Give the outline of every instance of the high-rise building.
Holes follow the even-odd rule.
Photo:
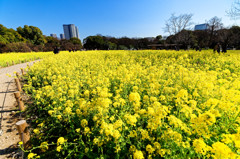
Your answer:
[[[76,31],[76,36],[79,40],[80,39],[79,35],[79,31],[77,27],[75,27]]]
[[[60,40],[65,39],[65,34],[60,34],[60,39],[62,39]]]
[[[209,25],[206,23],[203,24],[195,25],[194,29],[195,31],[198,30],[208,30],[209,29]]]
[[[57,38],[57,35],[55,34],[50,34],[51,37]]]
[[[79,32],[77,27],[73,24],[67,24],[69,25],[65,24],[64,23],[63,27],[65,38],[68,40],[71,38],[75,37],[79,39]]]

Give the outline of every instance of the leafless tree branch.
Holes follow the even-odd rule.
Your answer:
[[[228,16],[229,16],[234,19],[239,19],[240,17],[240,0],[235,0],[232,5],[231,9],[227,11]]]
[[[172,14],[170,18],[166,21],[164,30],[170,34],[170,35],[179,33],[180,32],[185,29],[188,29],[193,23],[191,22],[193,14],[182,14],[178,16],[175,16],[175,14]]]

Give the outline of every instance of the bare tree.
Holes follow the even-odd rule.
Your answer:
[[[210,36],[209,42],[209,46],[210,46],[212,45],[214,40],[215,40],[217,33],[218,30],[223,29],[223,26],[222,19],[217,17],[218,16],[216,16],[212,18],[206,23],[208,23]]]
[[[227,12],[228,16],[230,16],[232,18],[237,19],[235,18],[240,18],[240,0],[235,0],[232,5],[231,9],[228,11]]]
[[[170,18],[166,21],[165,28],[164,27],[165,32],[167,32],[171,35],[176,34],[180,32],[185,29],[189,29],[187,28],[190,27],[193,23],[191,22],[193,14],[180,14],[179,16],[175,16],[175,14],[172,14]]]
[[[209,30],[212,32],[223,28],[223,26],[222,19],[217,17],[218,16],[216,16],[212,18],[207,22],[209,26]]]

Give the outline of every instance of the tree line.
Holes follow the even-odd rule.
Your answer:
[[[193,14],[184,14],[177,16],[173,14],[166,22],[165,31],[171,35],[164,39],[161,35],[155,37],[141,38],[133,38],[125,37],[117,38],[109,36],[97,35],[93,36],[89,36],[83,40],[83,46],[81,40],[76,38],[72,38],[69,40],[60,40],[56,38],[49,36],[44,36],[39,28],[32,26],[25,25],[24,27],[19,27],[15,30],[13,29],[9,29],[0,24],[0,52],[25,52],[36,51],[34,52],[43,51],[53,51],[56,46],[60,50],[78,50],[82,49],[91,50],[117,50],[160,49],[170,49],[164,46],[174,45],[178,47],[178,49],[198,48],[210,48],[214,49],[215,46],[219,44],[226,48],[233,48],[240,49],[240,26],[233,26],[229,28],[224,28],[220,18],[216,17],[211,18],[210,20],[206,22],[208,28],[204,30],[191,30],[189,26],[192,25],[191,18]],[[153,45],[159,46],[161,47],[152,47]]]
[[[186,26],[190,26],[192,14],[184,14],[179,16],[172,15],[166,23],[165,28],[166,32],[167,32],[171,35],[166,39],[165,43],[170,44],[176,44],[181,48],[185,49],[190,47],[191,48],[210,48],[215,49],[216,45],[220,45],[225,48],[233,48],[240,49],[240,27],[238,26],[233,26],[229,28],[224,28],[222,23],[221,18],[216,17],[216,16],[212,18],[205,23],[206,28],[202,30],[191,30]]]
[[[24,27],[18,27],[15,31],[14,29],[10,29],[0,24],[0,53],[7,52],[27,52],[36,51],[34,52],[43,51],[53,51],[53,49],[57,47],[61,50],[79,50],[82,48],[82,44],[80,39],[76,38],[72,38],[69,40],[64,39],[62,40],[49,36],[44,36],[42,32],[38,27],[32,26],[24,25]]]
[[[117,38],[109,36],[95,35],[97,36],[90,36],[86,38],[83,40],[84,48],[88,50],[92,50],[96,49],[101,50],[125,50],[145,49],[149,49],[149,45],[153,43],[163,43],[162,36],[160,35],[156,37],[142,38],[131,38],[125,37]]]
[[[88,50],[92,50],[96,49],[101,50],[112,50],[117,49],[121,50],[132,49],[154,49],[151,46],[153,44],[158,44],[154,48],[155,49],[169,49],[168,44],[173,44],[179,47],[178,49],[190,49],[188,48],[195,49],[213,49],[218,43],[223,47],[231,49],[235,48],[236,49],[240,49],[240,26],[233,26],[230,28],[218,28],[213,26],[205,30],[188,30],[184,29],[180,31],[175,34],[169,36],[165,39],[160,35],[150,38],[130,38],[126,37],[118,38],[106,36],[98,35],[94,36],[90,36],[83,40],[84,48]]]

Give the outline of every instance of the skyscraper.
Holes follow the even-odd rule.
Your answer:
[[[77,27],[75,27],[76,31],[76,36],[79,40],[80,39],[79,36],[79,31]]]
[[[79,35],[78,28],[73,24],[67,24],[69,25],[65,24],[64,23],[63,27],[65,38],[68,40],[71,38],[75,37],[79,39]]]
[[[209,25],[206,23],[203,24],[195,25],[194,29],[195,31],[198,30],[208,30],[209,29]]]
[[[64,34],[60,34],[60,39],[62,39],[60,40],[65,39],[65,35]]]
[[[50,34],[51,37],[57,38],[57,35],[55,34]]]

